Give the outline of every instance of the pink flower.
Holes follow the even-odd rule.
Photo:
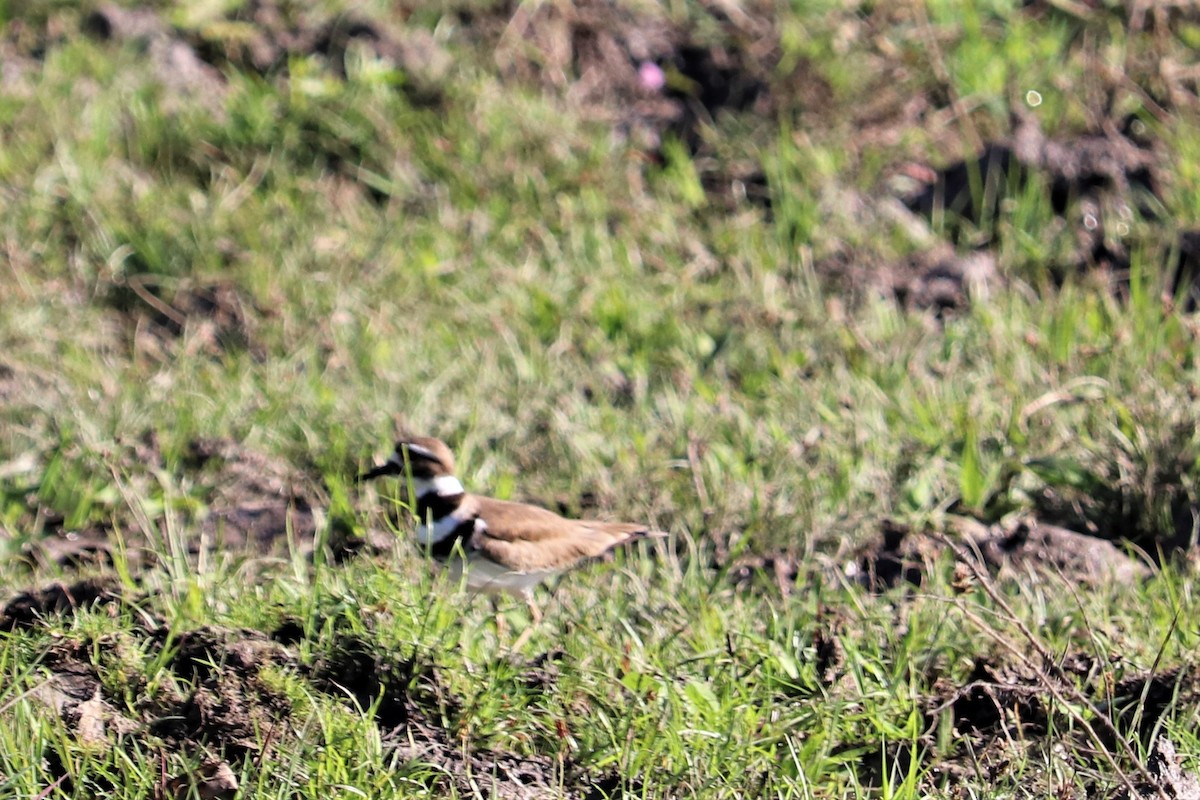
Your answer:
[[[642,61],[638,69],[639,80],[642,88],[648,91],[659,91],[665,86],[666,78],[664,71],[657,65],[650,61]]]

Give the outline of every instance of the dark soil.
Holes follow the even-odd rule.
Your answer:
[[[113,545],[111,539],[111,527],[101,523],[92,524],[79,530],[68,530],[65,526],[65,518],[55,512],[49,511],[40,515],[43,523],[41,539],[25,544],[23,556],[36,568],[57,566],[81,569],[95,567],[111,567],[113,563]]]
[[[208,536],[208,547],[248,554],[280,554],[294,541],[302,551],[311,551],[317,530],[315,510],[327,504],[320,482],[283,459],[271,457],[228,439],[198,438],[188,443],[186,453],[176,464],[168,464],[155,433],[150,431],[101,456],[105,461],[95,466],[107,472],[115,464],[134,486],[144,485],[147,497],[160,492],[154,472],[177,471],[192,496],[202,502],[191,521]],[[68,529],[62,515],[40,505],[36,493],[28,495],[29,509],[21,528],[35,533],[25,545],[25,558],[35,565],[83,566],[111,565],[114,555],[113,526],[107,522],[91,523],[79,529]],[[123,556],[131,570],[136,571],[155,559],[156,548],[144,538],[143,525],[120,505],[104,516],[116,519],[123,538]],[[378,552],[383,543],[367,541],[350,533],[328,543],[336,561],[353,554]],[[187,543],[194,549],[202,546],[198,538]],[[155,520],[159,529],[166,529],[161,520]]]
[[[432,711],[439,720],[444,716],[456,711],[457,701],[450,697],[438,681],[433,665],[412,657],[405,659],[383,651],[363,637],[348,635],[339,638],[329,652],[312,665],[309,675],[315,687],[331,695],[347,698],[361,710],[370,710],[381,727],[389,731],[414,723],[423,724],[427,711]]]
[[[1128,234],[1134,215],[1151,216],[1156,213],[1151,198],[1160,198],[1158,171],[1165,158],[1148,141],[1138,140],[1130,127],[1132,120],[1121,128],[1107,120],[1097,133],[1059,140],[1046,136],[1034,116],[1016,111],[1011,138],[985,143],[979,154],[937,169],[909,169],[917,185],[901,197],[910,210],[926,218],[945,213],[951,220],[949,231],[953,243],[984,253],[999,245],[997,223],[1002,217],[1002,202],[1025,192],[1032,178],[1046,186],[1051,206],[1063,229],[1074,231],[1075,245],[1071,259],[1058,265],[1054,278],[1060,282],[1081,271],[1100,269],[1113,276],[1118,286],[1128,277],[1132,241]],[[902,293],[902,298],[926,305],[921,291]],[[943,305],[946,298],[935,294],[935,305]]]
[[[907,744],[880,749],[877,743],[846,744],[845,752],[864,753],[858,773],[864,785],[878,787],[886,780],[901,780],[915,767],[923,776],[922,787],[933,794],[951,790],[965,782],[992,782],[1010,776],[1014,768],[1023,769],[1023,788],[1032,796],[1062,796],[1061,776],[1041,773],[1031,765],[1057,746],[1092,756],[1090,762],[1075,765],[1081,773],[1112,779],[1112,757],[1125,764],[1124,746],[1139,738],[1149,746],[1160,718],[1172,708],[1192,706],[1200,697],[1200,669],[1194,665],[1161,673],[1130,671],[1114,684],[1114,676],[1130,668],[1117,655],[1104,662],[1087,653],[1074,652],[1046,664],[1016,662],[1007,654],[1001,659],[980,656],[963,679],[934,678],[933,692],[919,700],[924,725],[917,750]],[[1158,797],[1155,787],[1172,781],[1179,786],[1196,786],[1195,777],[1180,770],[1176,760],[1153,752],[1141,767],[1124,766],[1134,777],[1138,797]],[[1140,706],[1137,698],[1154,696],[1163,701]],[[1127,787],[1112,796],[1132,797]],[[1079,720],[1086,718],[1095,737]],[[913,765],[914,759],[929,759],[926,763]],[[1136,721],[1128,714],[1138,708]],[[1154,751],[1163,746],[1155,740]]]
[[[164,637],[164,645],[175,649],[170,668],[188,689],[179,697],[162,691],[140,701],[139,708],[147,722],[150,733],[177,748],[200,749],[235,764],[248,757],[261,757],[264,750],[277,745],[292,710],[287,698],[261,680],[258,673],[266,665],[290,666],[295,659],[280,646],[256,631],[233,631],[217,628],[203,628],[182,633],[178,638]]]
[[[101,606],[112,607],[125,601],[123,588],[117,576],[111,574],[98,577],[85,579],[72,584],[54,583],[41,589],[25,591],[8,601],[0,611],[0,630],[9,631],[19,627],[24,628],[32,627],[52,616],[69,615],[82,608]]]
[[[1164,736],[1159,736],[1155,741],[1147,762],[1148,776],[1134,787],[1132,791],[1124,791],[1116,795],[1121,800],[1159,800],[1164,797],[1174,800],[1200,800],[1200,782],[1195,775],[1182,769],[1174,744]]]
[[[168,294],[143,278],[132,278],[122,287],[115,287],[109,301],[122,312],[133,331],[133,347],[138,356],[169,360],[178,344],[188,353],[203,353],[217,357],[229,353],[246,351],[261,358],[265,350],[256,343],[255,324],[267,313],[254,305],[239,289],[229,283],[181,287]]]
[[[413,776],[468,795],[483,781],[497,797],[530,798],[566,793],[566,797],[595,798],[640,785],[613,772],[599,774],[551,755],[522,755],[492,748],[466,746],[455,732],[462,703],[444,688],[431,662],[417,657],[399,657],[358,634],[340,634],[328,654],[307,665],[278,639],[294,639],[298,621],[287,620],[272,637],[257,631],[208,627],[175,633],[162,624],[141,631],[142,639],[125,644],[147,653],[166,653],[165,667],[175,680],[156,680],[152,692],[142,681],[125,684],[137,693],[131,714],[117,710],[129,707],[127,696],[108,696],[101,675],[107,666],[103,654],[119,645],[115,642],[70,638],[55,640],[43,660],[44,676],[33,695],[61,718],[75,735],[96,747],[111,747],[119,738],[139,741],[147,752],[165,746],[170,752],[199,753],[207,757],[204,774],[173,777],[163,785],[185,792],[188,781],[207,781],[212,796],[233,796],[237,775],[245,759],[260,759],[289,746],[289,739],[305,728],[288,698],[260,676],[266,666],[304,676],[314,690],[350,704],[355,710],[370,711],[402,762],[417,767]],[[100,580],[65,586],[58,584],[13,598],[0,613],[4,627],[37,627],[47,616],[69,614],[88,605],[130,602],[113,583]],[[562,654],[550,654],[529,664],[528,680],[553,683],[548,671]],[[50,779],[64,781],[66,772],[47,752]]]
[[[212,533],[221,547],[248,550],[270,550],[286,543],[289,526],[293,536],[300,541],[310,541],[315,532],[313,509],[322,499],[314,481],[306,477],[288,463],[251,450],[229,439],[200,438],[190,443],[184,465],[186,469],[195,471],[198,480],[211,487],[208,516],[203,526]]]
[[[153,652],[167,648],[175,653],[167,666],[179,680],[177,684],[164,682],[151,694],[139,697],[136,706],[137,720],[120,715],[113,709],[125,706],[125,697],[107,697],[99,674],[104,667],[96,651],[117,646],[114,642],[65,639],[50,648],[43,664],[49,672],[47,702],[82,736],[79,703],[94,701],[98,704],[91,712],[100,716],[106,726],[126,734],[134,731],[180,748],[200,749],[234,761],[261,750],[262,732],[278,724],[291,711],[287,700],[260,682],[257,672],[267,663],[290,665],[292,657],[256,632],[206,628],[172,637],[164,626],[144,632],[146,638],[136,644]],[[97,726],[91,733],[97,742],[104,742],[103,727]],[[182,693],[171,689],[173,685],[188,687]]]
[[[1024,580],[1051,580],[1084,586],[1110,582],[1132,583],[1149,578],[1150,568],[1109,541],[1032,520],[1019,521],[1009,526],[986,526],[967,518],[954,520],[955,529],[946,536],[917,532],[892,521],[884,521],[880,536],[863,548],[845,567],[846,574],[875,590],[884,590],[903,583],[921,587],[940,561],[953,558],[950,541],[975,565],[1000,578],[1018,577]],[[955,577],[970,581],[970,571],[955,570]]]
[[[940,776],[977,775],[981,766],[1001,774],[1014,756],[1065,736],[1075,739],[1079,752],[1094,752],[1095,762],[1090,767],[1103,774],[1111,770],[1098,747],[1118,755],[1132,733],[1148,742],[1162,714],[1177,704],[1188,706],[1200,698],[1200,671],[1194,666],[1160,673],[1140,672],[1127,675],[1112,688],[1113,674],[1124,667],[1118,657],[1104,663],[1089,654],[1073,653],[1054,663],[1033,667],[999,663],[979,658],[964,682],[955,684],[939,679],[936,693],[925,700],[927,730],[932,737],[940,726],[952,725],[954,748],[939,766]],[[1088,702],[1101,713],[1089,721],[1098,743],[1066,711],[1068,705],[1078,708]],[[1163,774],[1153,756],[1146,762],[1147,774],[1140,776],[1144,786],[1152,776]],[[1141,705],[1138,698],[1156,696],[1160,701]],[[1130,714],[1136,706],[1138,719],[1132,719]]]
[[[503,77],[512,82],[535,86],[564,97],[581,116],[611,125],[615,134],[646,154],[650,162],[662,163],[662,146],[669,138],[682,142],[699,168],[701,180],[714,201],[731,208],[745,202],[768,208],[771,201],[762,166],[754,158],[718,156],[718,144],[711,135],[712,122],[726,114],[741,114],[765,121],[779,110],[777,87],[787,86],[788,102],[815,107],[828,102],[830,92],[821,77],[802,60],[785,70],[780,68],[780,48],[769,5],[754,3],[740,5],[736,17],[726,16],[718,29],[702,31],[678,22],[654,6],[617,6],[598,0],[568,4],[500,4],[488,12],[473,12],[463,18],[464,28],[475,42],[496,53]]]
[[[1194,423],[1189,419],[1172,424],[1158,437],[1141,444],[1132,452],[1125,448],[1112,448],[1106,452],[1092,455],[1093,464],[1085,464],[1086,478],[1078,487],[1066,482],[1051,482],[1033,498],[1038,517],[1102,539],[1133,546],[1155,560],[1194,553],[1197,543],[1193,528],[1199,511],[1192,474],[1196,456],[1193,446],[1187,445]]]
[[[220,71],[202,61],[188,44],[177,36],[156,11],[150,8],[124,8],[113,3],[103,3],[82,21],[82,32],[95,38],[131,43],[144,53],[148,70],[158,79],[166,94],[168,106],[180,107],[184,104],[205,106],[214,114],[221,113],[221,99],[225,94],[226,82]]]
[[[566,655],[560,647],[541,653],[521,665],[521,671],[518,679],[525,690],[541,694],[552,692],[557,684],[560,673],[558,665]]]

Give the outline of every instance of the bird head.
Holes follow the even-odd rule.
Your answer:
[[[431,481],[443,476],[453,476],[455,467],[453,453],[444,442],[432,437],[412,436],[397,441],[394,452],[386,463],[359,476],[359,480],[371,480],[379,477],[405,475],[407,467],[414,479],[425,481]]]

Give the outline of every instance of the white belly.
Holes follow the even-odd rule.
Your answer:
[[[462,584],[465,576],[465,585],[468,590],[476,593],[481,592],[489,594],[506,593],[518,595],[529,595],[537,584],[555,573],[548,571],[524,572],[515,572],[484,558],[474,557],[465,562],[460,558],[449,559],[445,567],[451,581]]]

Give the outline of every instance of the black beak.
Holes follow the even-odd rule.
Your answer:
[[[386,463],[358,476],[356,481],[361,482],[375,479],[380,477],[400,475],[404,473],[404,467],[393,458],[386,462]]]

